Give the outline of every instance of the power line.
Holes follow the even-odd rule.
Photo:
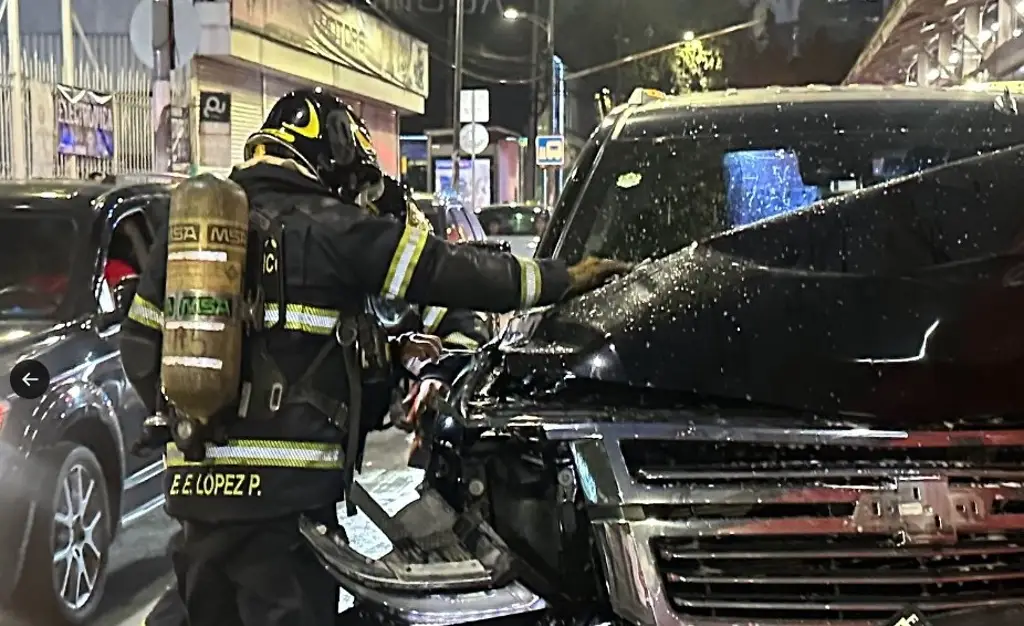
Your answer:
[[[692,37],[676,41],[662,46],[632,54],[601,64],[566,74],[563,79],[568,81],[577,79],[673,50],[695,41],[705,41],[751,28],[762,24],[761,20],[750,20]],[[529,85],[544,80],[544,76],[533,78],[511,78],[495,76],[473,71],[463,67],[463,74],[479,81],[505,85]],[[411,29],[399,23],[369,0],[363,0],[375,13],[394,27],[407,31]],[[428,52],[432,58],[442,63],[453,72],[456,68],[454,63],[434,52],[428,45]]]
[[[463,74],[479,81],[496,84],[509,85],[527,85],[538,80],[527,78],[522,79],[514,78],[508,78],[475,71],[463,67]],[[382,19],[394,27],[407,32],[411,30],[407,25],[401,24],[390,15],[378,7],[371,0],[364,0],[367,6]],[[442,63],[450,70],[455,71],[455,64],[437,53],[428,44],[428,54],[435,60]]]
[[[609,69],[670,51],[695,41],[701,41],[715,38],[757,26],[762,23],[756,20],[736,24],[697,36],[685,39],[651,49],[629,55],[624,57],[575,72],[567,73],[564,78],[566,81],[585,77]]]

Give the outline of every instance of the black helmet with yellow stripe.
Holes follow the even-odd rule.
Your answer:
[[[245,147],[245,160],[267,153],[294,159],[314,173],[326,187],[340,195],[353,198],[369,190],[371,198],[379,197],[382,175],[378,157],[365,124],[346,103],[336,96],[319,87],[314,89],[294,91],[279,99],[271,109],[261,129],[249,137]]]

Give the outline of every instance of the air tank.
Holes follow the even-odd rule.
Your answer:
[[[205,424],[217,413],[236,403],[239,398],[244,317],[241,311],[249,229],[249,205],[244,190],[234,182],[205,174],[180,182],[172,193],[170,202],[161,377],[164,393],[177,411],[189,420]]]

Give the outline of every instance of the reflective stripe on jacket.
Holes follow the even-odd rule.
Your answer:
[[[288,304],[286,308],[286,317],[284,329],[316,335],[329,335],[333,330],[340,311],[302,304]],[[164,326],[164,315],[160,307],[136,294],[129,310],[128,317],[138,323],[154,330],[161,331]],[[264,307],[264,324],[269,327],[277,323],[279,319],[279,307],[277,303],[266,303]]]
[[[342,467],[343,452],[341,444],[279,440],[253,439],[237,439],[220,446],[213,445],[207,446],[206,459],[202,462],[187,462],[173,442],[167,445],[165,459],[166,467],[194,467],[213,466],[262,467],[336,470]]]

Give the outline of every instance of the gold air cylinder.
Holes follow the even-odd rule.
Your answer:
[[[173,191],[170,202],[161,379],[165,395],[186,418],[203,424],[238,400],[240,389],[242,346],[244,333],[242,309],[249,222],[249,204],[243,189],[234,182],[206,174],[181,182]]]

